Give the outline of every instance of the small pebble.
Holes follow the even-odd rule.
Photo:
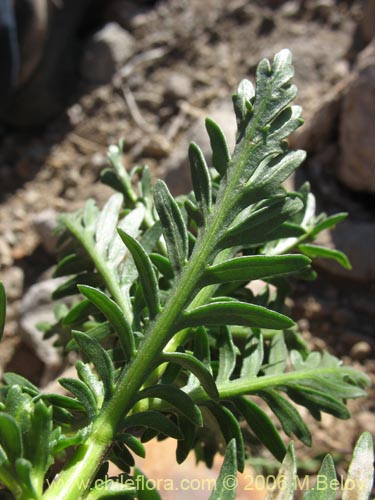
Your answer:
[[[143,149],[143,154],[144,156],[158,159],[166,157],[170,153],[171,147],[170,143],[163,135],[156,134],[149,138]]]
[[[188,99],[190,98],[192,91],[192,86],[190,78],[188,76],[175,72],[173,72],[166,81],[165,86],[165,96],[171,100]]]
[[[298,325],[300,330],[303,331],[309,331],[310,329],[310,323],[308,319],[304,318],[298,320]]]
[[[364,360],[366,358],[370,355],[372,351],[372,347],[371,346],[368,342],[364,341],[359,341],[353,345],[350,351],[350,355],[352,359],[360,360]]]
[[[24,282],[24,273],[22,269],[18,267],[11,267],[7,269],[1,271],[1,280],[4,284],[6,290],[7,298],[11,300],[19,299],[22,294]]]

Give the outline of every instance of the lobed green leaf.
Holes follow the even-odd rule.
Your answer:
[[[286,453],[287,449],[277,429],[270,418],[268,416],[259,406],[250,399],[242,397],[235,400],[235,404],[238,409],[245,419],[249,427],[254,433],[255,435],[274,456],[277,460],[282,461]]]
[[[160,412],[150,410],[145,412],[135,413],[125,418],[122,424],[123,428],[128,429],[132,427],[144,427],[153,429],[159,433],[176,439],[183,439],[183,435],[178,427],[168,418]]]
[[[23,447],[20,427],[15,419],[10,415],[6,413],[0,413],[0,444],[6,455],[8,460],[11,464],[15,462],[18,458],[22,458],[23,454]]]
[[[212,399],[217,400],[219,399],[218,391],[214,380],[211,373],[203,363],[190,354],[184,353],[175,352],[173,353],[164,353],[161,357],[161,361],[164,362],[166,361],[180,365],[195,375],[199,380],[202,386],[207,393]]]
[[[116,440],[119,441],[125,445],[133,451],[134,453],[144,459],[146,455],[146,451],[144,446],[136,437],[131,434],[127,433],[121,433],[116,435]]]
[[[357,498],[365,499],[369,498],[373,487],[374,475],[374,469],[373,465],[374,461],[374,449],[373,438],[369,432],[364,432],[361,435],[356,444],[346,479],[343,490],[342,500],[351,500],[358,494]]]
[[[106,399],[109,399],[112,394],[114,385],[114,369],[112,361],[108,354],[99,343],[83,332],[73,331],[72,333],[74,338],[77,342],[81,350],[87,358],[89,360],[93,363],[104,385]]]
[[[261,367],[263,363],[264,351],[264,344],[262,335],[259,333],[251,336],[246,343],[245,348],[243,352],[243,358],[240,376],[241,379],[249,379],[257,376]]]
[[[303,497],[303,500],[335,500],[336,496],[336,473],[334,463],[331,455],[326,455],[324,458],[321,466],[317,476],[319,479],[319,483],[315,484],[313,489],[306,492]],[[320,485],[324,484],[324,488]]]
[[[151,320],[157,315],[160,310],[159,293],[156,276],[150,259],[140,243],[129,235],[119,229],[118,232],[122,240],[129,250],[133,258],[138,271],[139,276],[143,292],[150,314]]]
[[[221,431],[227,444],[234,438],[236,442],[236,454],[237,468],[239,472],[243,472],[245,463],[244,446],[242,434],[238,420],[228,408],[223,405],[212,402],[208,405],[209,410],[213,415],[219,425]]]
[[[306,446],[311,446],[311,434],[306,424],[298,412],[292,404],[278,393],[275,389],[270,389],[268,390],[259,392],[259,394],[263,400],[265,400],[268,405],[275,414],[279,421],[285,433],[290,437],[292,433],[302,441]]]
[[[181,322],[176,326],[180,329],[188,327],[204,325],[239,325],[260,328],[281,329],[288,328],[294,325],[293,321],[287,317],[279,313],[270,310],[264,307],[240,302],[216,302],[211,304],[199,307],[188,311],[183,314]]]
[[[272,256],[261,255],[259,256],[249,256],[233,258],[223,263],[211,266],[206,269],[200,281],[200,285],[204,286],[235,281],[245,282],[258,279],[263,279],[271,277],[293,273],[303,269],[311,263],[310,259],[300,255],[294,255]]]
[[[166,185],[163,181],[159,180],[154,187],[154,196],[155,206],[161,221],[163,233],[167,247],[169,258],[175,273],[179,273],[187,260],[188,254],[188,241],[187,230],[180,210],[176,202],[170,193]]]
[[[219,357],[219,367],[218,372],[216,378],[216,383],[219,384],[222,382],[227,382],[232,374],[236,366],[237,350],[236,346],[234,344],[232,336],[230,331],[228,327],[224,327],[220,329],[218,341]]]
[[[320,411],[331,414],[336,417],[342,419],[347,419],[351,417],[349,411],[345,405],[335,397],[325,393],[321,390],[312,389],[303,385],[297,385],[297,384],[287,388],[287,393],[290,398],[298,404],[302,405],[309,409],[314,416],[319,414]],[[320,416],[318,416],[318,420],[320,420]]]
[[[115,330],[119,337],[121,345],[127,360],[131,359],[135,350],[133,333],[131,327],[127,321],[121,308],[103,292],[97,289],[88,286],[80,285],[78,287],[80,292],[89,300],[104,314]]]
[[[327,248],[316,245],[310,244],[299,244],[298,248],[301,252],[311,258],[325,258],[332,259],[341,264],[344,268],[349,270],[351,269],[351,265],[346,255],[342,252],[338,250],[332,249]]]
[[[203,426],[202,415],[198,406],[194,404],[191,398],[181,390],[170,384],[158,384],[147,388],[146,388],[139,392],[137,396],[137,401],[146,398],[158,398],[170,404],[194,424],[199,426]]]
[[[222,177],[225,175],[230,159],[230,154],[227,142],[223,132],[219,125],[210,118],[206,118],[205,125],[209,136],[212,152],[212,164]]]
[[[269,375],[283,373],[286,367],[288,358],[288,350],[285,342],[283,333],[278,333],[273,336],[270,344],[269,351],[268,361],[267,365],[263,368],[264,374]]]
[[[198,206],[206,219],[211,210],[212,200],[212,194],[211,179],[209,171],[203,154],[199,147],[194,143],[190,143],[188,155],[189,157],[193,187]]]
[[[92,392],[87,385],[80,380],[67,378],[61,378],[57,381],[59,381],[60,385],[66,389],[74,395],[80,402],[84,407],[86,411],[90,421],[93,421],[97,414],[98,410],[95,397]]]
[[[276,478],[275,483],[275,487],[270,490],[266,496],[266,500],[294,500],[295,481],[297,469],[296,465],[296,461],[293,442],[291,442],[286,453],[280,469]]]
[[[223,464],[221,468],[219,476],[217,480],[215,488],[208,500],[235,500],[236,496],[236,487],[237,483],[235,478],[237,471],[237,459],[236,440],[232,439],[228,444],[226,450]],[[228,482],[228,478],[234,478],[233,483]]]
[[[273,232],[279,228],[291,215],[300,209],[302,205],[300,199],[294,199],[285,198],[273,201],[270,205],[261,208],[255,211],[242,221],[225,231],[218,245],[222,248],[232,247],[238,245],[242,246],[257,245],[268,241]]]

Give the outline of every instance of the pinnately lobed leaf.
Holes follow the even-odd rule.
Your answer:
[[[234,402],[244,417],[250,428],[261,442],[270,450],[277,460],[282,461],[287,450],[285,445],[280,435],[272,421],[262,409],[250,399],[246,398],[240,398]]]
[[[180,353],[177,352],[173,353],[164,353],[161,358],[162,361],[168,361],[180,365],[188,370],[195,375],[200,382],[202,386],[209,396],[214,400],[218,400],[219,396],[215,382],[210,372],[202,362],[192,355],[185,353]]]
[[[17,459],[22,457],[23,451],[23,446],[22,442],[21,433],[19,426],[15,419],[9,415],[5,413],[0,413],[0,444],[6,455],[7,459],[10,463],[14,463]]]
[[[219,125],[209,118],[207,118],[205,122],[206,127],[210,140],[212,152],[212,163],[215,168],[222,176],[225,175],[230,159],[230,154],[227,142],[222,130]]]
[[[374,469],[373,465],[374,461],[374,449],[373,438],[369,432],[364,432],[360,437],[356,444],[353,454],[352,460],[350,464],[343,492],[342,500],[354,500],[359,497],[364,499],[369,497],[373,487],[374,475]]]
[[[188,326],[213,325],[240,325],[261,328],[270,328],[279,329],[288,328],[294,325],[293,321],[287,317],[279,313],[270,310],[264,307],[254,305],[241,302],[216,302],[211,304],[199,307],[184,313],[180,327],[184,328]]]
[[[235,500],[236,496],[236,480],[235,478],[237,470],[237,463],[236,456],[237,458],[236,442],[233,438],[227,446],[223,464],[214,490],[208,500]],[[232,482],[229,481],[233,478]]]
[[[172,385],[168,384],[159,384],[146,388],[139,392],[138,397],[139,400],[146,398],[157,398],[165,401],[170,404],[194,424],[199,426],[203,426],[202,415],[198,406],[194,404],[190,397],[184,392]]]
[[[291,82],[294,72],[290,51],[282,49],[271,62],[265,59],[258,64],[255,88],[249,80],[242,80],[233,99],[238,128],[233,155],[229,151],[222,129],[210,119],[205,122],[212,149],[212,167],[208,164],[198,145],[191,144],[188,152],[194,192],[175,199],[161,180],[153,188],[148,168],[138,166],[128,172],[122,164],[122,145],[110,147],[111,168],[104,171],[103,180],[117,191],[100,210],[92,200],[75,214],[62,216],[59,243],[61,258],[56,274],[72,276],[54,293],[55,298],[83,293],[84,300],[56,312],[57,323],[48,330],[48,336],[57,333],[66,351],[79,350],[84,358],[76,364],[78,379],[61,379],[61,385],[71,392],[72,397],[41,393],[36,387],[14,374],[4,375],[5,386],[0,389],[0,478],[17,499],[65,500],[136,497],[140,500],[157,500],[157,491],[124,486],[120,479],[146,478],[135,468],[132,452],[144,456],[143,442],[168,436],[178,440],[176,458],[181,463],[195,447],[198,458],[211,465],[216,451],[226,444],[225,460],[211,500],[231,500],[235,498],[235,473],[244,468],[244,445],[239,421],[246,421],[254,434],[283,464],[270,499],[292,500],[296,468],[293,445],[285,443],[272,420],[251,398],[259,395],[268,405],[288,437],[293,434],[306,445],[312,444],[309,429],[294,403],[304,405],[317,420],[323,411],[347,419],[346,399],[362,396],[368,382],[365,375],[340,364],[338,359],[328,353],[311,355],[296,331],[294,322],[284,314],[289,275],[311,279],[310,258],[330,257],[349,268],[349,263],[341,253],[310,244],[318,232],[339,222],[345,215],[315,217],[315,200],[306,184],[294,193],[287,193],[281,183],[304,161],[305,152],[288,150],[287,137],[302,124],[300,106],[290,106],[297,90]],[[372,444],[366,436],[357,445],[348,478],[370,476],[362,460],[372,461]],[[58,479],[45,488],[45,473],[61,451],[73,446],[77,449],[59,473]],[[109,459],[125,472],[113,481],[105,477],[109,467],[99,462]],[[255,294],[246,286],[249,281],[263,279],[275,286]],[[5,291],[0,285],[0,334],[4,327]],[[330,458],[325,459],[320,472],[330,478],[335,476]],[[96,480],[104,478],[103,491],[96,486]],[[209,425],[218,432],[219,438],[206,430]]]
[[[119,230],[119,234],[123,242],[128,248],[132,255],[136,265],[142,286],[143,293],[150,312],[151,320],[155,317],[160,310],[159,293],[156,276],[150,259],[140,243],[122,230]]]
[[[203,154],[199,147],[195,143],[191,143],[189,149],[189,158],[191,169],[192,181],[196,199],[199,207],[204,215],[206,220],[211,209],[212,201],[212,196],[211,177]]]
[[[159,180],[156,184],[154,190],[154,194],[155,206],[160,218],[171,264],[177,274],[179,273],[187,260],[188,252],[188,241],[187,230],[180,210],[176,202],[170,193],[165,183]]]
[[[109,355],[99,343],[83,332],[74,331],[73,336],[82,351],[93,364],[95,367],[105,387],[105,395],[106,399],[109,399],[113,392],[114,384],[114,368],[113,363]]]
[[[83,285],[79,285],[78,287],[81,293],[97,307],[106,317],[118,334],[124,353],[127,359],[130,360],[133,354],[134,348],[134,339],[132,330],[123,313],[117,303],[110,299],[106,294],[95,288]]]
[[[324,485],[326,487],[319,486],[319,484],[316,484],[313,489],[306,492],[303,497],[303,500],[322,500],[322,496],[324,495],[324,500],[335,500],[336,496],[336,489],[335,485],[336,479],[336,473],[333,460],[331,455],[326,455],[323,460],[321,467],[318,473],[319,483]]]
[[[297,472],[296,461],[293,442],[291,442],[286,453],[280,469],[276,478],[275,483],[275,488],[268,492],[265,500],[293,500],[294,496],[294,491],[296,472]]]
[[[309,257],[314,258],[327,258],[336,260],[340,264],[345,268],[349,270],[351,269],[351,265],[348,259],[345,254],[338,250],[332,249],[327,248],[316,245],[308,244],[299,245],[299,250],[303,253]]]
[[[125,418],[123,425],[125,429],[133,427],[144,427],[153,429],[159,433],[168,436],[172,437],[176,439],[183,439],[183,436],[179,428],[169,419],[160,412],[152,411],[144,411],[146,412],[136,413]]]
[[[263,255],[261,256],[253,256],[233,258],[221,264],[208,267],[201,278],[201,284],[205,286],[210,284],[237,281],[245,282],[258,279],[263,279],[280,275],[288,274],[299,271],[307,267],[311,261],[303,256],[299,255],[269,256]]]

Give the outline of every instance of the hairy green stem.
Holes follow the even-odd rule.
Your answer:
[[[272,375],[267,375],[260,377],[256,377],[244,380],[244,379],[230,381],[218,384],[217,387],[219,394],[220,400],[230,399],[238,396],[255,394],[262,390],[280,387],[289,383],[294,382],[310,380],[321,377],[323,375],[337,375],[338,368],[319,368],[319,370],[314,369],[297,371]],[[171,405],[159,399],[150,398],[141,400],[137,404],[137,412],[150,410],[161,411],[165,411],[171,409]],[[202,387],[197,387],[189,391],[186,391],[195,404],[203,404],[212,401]],[[347,367],[347,374],[349,377],[353,369]],[[341,373],[344,368],[340,368]]]

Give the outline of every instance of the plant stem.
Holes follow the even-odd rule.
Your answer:
[[[245,380],[243,379],[225,382],[217,385],[218,392],[221,400],[229,399],[240,396],[245,395],[255,394],[262,390],[280,387],[292,382],[311,380],[318,378],[324,375],[328,376],[337,374],[338,368],[319,368],[319,370],[314,369],[306,370],[296,371],[274,375],[267,375]],[[157,400],[153,399],[146,399],[142,400],[137,403],[137,412],[150,410],[161,411],[166,411],[172,408],[169,404],[161,400]],[[203,404],[212,400],[201,387],[197,387],[189,391],[186,391],[195,404]],[[353,370],[352,368],[347,368],[347,374],[349,377]],[[345,369],[340,366],[340,374]]]

